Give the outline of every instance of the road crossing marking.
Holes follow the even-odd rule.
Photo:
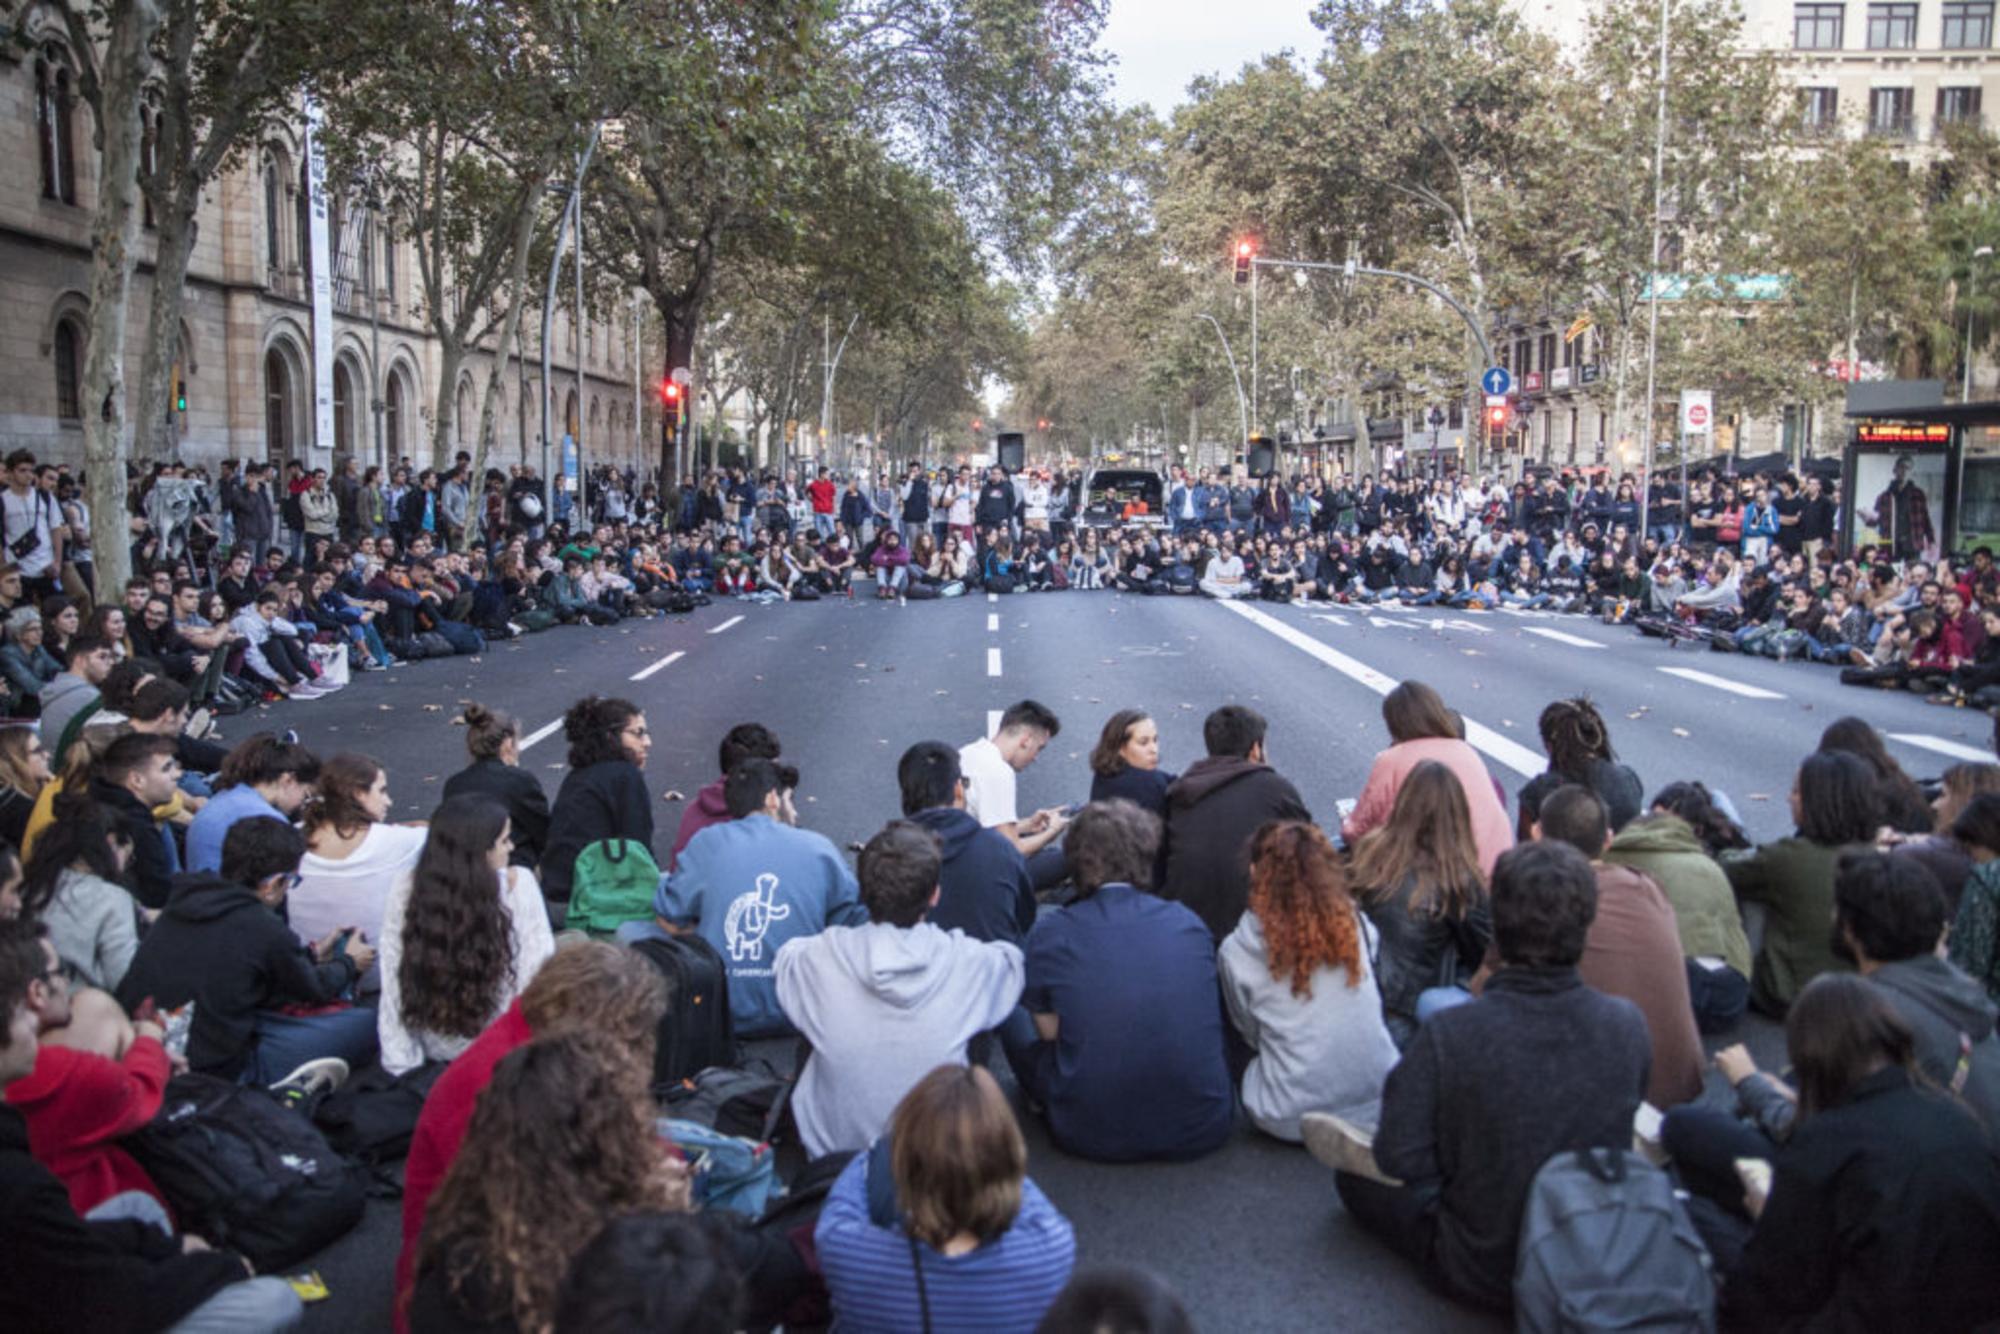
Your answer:
[[[986,628],[988,632],[997,632],[1000,627],[1000,617],[998,613],[988,613]]]
[[[1695,669],[1683,667],[1660,666],[1658,671],[1750,699],[1773,700],[1785,698],[1782,693],[1739,682]]]
[[[1327,645],[1289,624],[1240,602],[1222,601],[1217,604],[1249,621],[1376,693],[1386,695],[1399,683],[1395,679]],[[1525,777],[1538,775],[1546,769],[1546,760],[1542,755],[1467,717],[1465,723],[1467,741],[1492,759]]]
[[[1524,628],[1525,632],[1568,645],[1576,647],[1594,649],[1604,649],[1606,645],[1591,639],[1544,627],[1531,626]]]
[[[993,592],[987,592],[987,600],[989,604],[997,604],[999,594]]]
[[[557,731],[563,725],[560,718],[535,731],[521,741],[518,749],[524,752]]]
[[[744,616],[739,614],[709,629],[707,633],[711,635],[720,634],[742,621]]]
[[[1970,762],[1993,763],[1995,757],[1991,750],[1924,734],[1889,733],[1890,739],[1956,759]]]
[[[642,681],[685,656],[685,651],[675,651],[658,661],[642,669],[627,679],[631,681]]]
[[[999,677],[1002,673],[1002,661],[1000,647],[989,647],[987,651],[987,673],[989,677]]]

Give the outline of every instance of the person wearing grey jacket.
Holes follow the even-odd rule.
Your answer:
[[[941,858],[936,839],[919,825],[899,819],[869,840],[857,859],[861,898],[870,919],[865,925],[831,926],[819,933],[786,941],[774,961],[777,997],[786,1017],[812,1047],[797,1084],[793,1106],[805,1149],[814,1158],[833,1152],[864,1149],[887,1129],[898,1102],[920,1079],[941,1064],[965,1064],[970,1039],[997,1026],[1017,1009],[1024,985],[1023,955],[1014,944],[977,941],[956,930],[947,932],[923,920],[938,900]]]
[[[1241,1077],[1241,1098],[1253,1124],[1272,1137],[1300,1142],[1300,1116],[1309,1111],[1327,1112],[1371,1133],[1378,1124],[1383,1084],[1400,1055],[1384,1024],[1380,997],[1369,961],[1375,949],[1373,927],[1349,897],[1336,855],[1325,835],[1307,822],[1266,825],[1253,847],[1249,907],[1220,948],[1218,960],[1226,1009],[1237,1030],[1256,1053]],[[1332,943],[1334,957],[1317,957],[1315,947],[1301,942]],[[1267,929],[1282,942],[1274,952]]]

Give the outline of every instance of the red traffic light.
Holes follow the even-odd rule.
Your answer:
[[[1487,416],[1489,425],[1492,429],[1497,431],[1505,428],[1508,420],[1508,409],[1503,406],[1494,406],[1488,409]]]
[[[681,387],[676,381],[668,380],[661,383],[661,393],[663,401],[670,404],[678,402],[681,395]]]
[[[1251,275],[1255,245],[1252,240],[1245,238],[1238,241],[1235,248],[1234,261],[1234,281],[1239,284],[1247,283]]]
[[[983,421],[975,418],[971,423],[971,429],[975,431],[979,431],[983,429]]]

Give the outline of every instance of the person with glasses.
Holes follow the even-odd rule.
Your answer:
[[[635,841],[651,851],[655,820],[643,771],[651,743],[644,713],[629,700],[592,696],[577,701],[564,715],[563,730],[569,746],[568,767],[551,812],[549,838],[540,869],[543,893],[554,913],[558,906],[567,911],[577,856],[593,843],[609,839]]]
[[[326,1070],[337,1084],[351,1066],[371,1060],[376,1052],[376,1014],[373,1008],[339,1004],[375,961],[375,950],[354,931],[335,932],[308,945],[301,944],[278,914],[296,883],[305,840],[289,823],[269,815],[237,820],[223,841],[221,874],[191,874],[177,879],[172,899],[144,937],[116,993],[129,1011],[151,998],[166,1010],[196,1003],[186,1053],[191,1069],[245,1082],[274,1085],[306,1081]],[[296,1007],[313,1007],[311,1015],[288,1012]]]
[[[28,825],[36,800],[52,777],[49,752],[33,727],[17,726],[0,729],[0,837],[17,850],[23,846]]]

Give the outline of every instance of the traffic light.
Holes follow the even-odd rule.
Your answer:
[[[1495,438],[1504,435],[1509,422],[1509,409],[1502,405],[1495,405],[1487,408],[1487,420],[1489,435]]]
[[[1247,284],[1250,280],[1255,249],[1254,243],[1249,238],[1237,241],[1234,257],[1234,280],[1238,285]]]
[[[682,386],[672,379],[662,380],[660,389],[663,407],[663,420],[668,430],[678,432],[682,413]]]
[[[1037,424],[1038,430],[1045,432],[1050,429],[1051,424],[1048,419],[1039,419]]]
[[[177,363],[172,369],[172,383],[173,411],[177,414],[185,416],[188,408],[185,373],[181,366]]]

